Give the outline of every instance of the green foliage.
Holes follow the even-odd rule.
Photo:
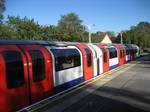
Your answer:
[[[97,40],[97,34],[95,33],[91,33],[91,39],[92,43],[99,43],[100,42],[98,38]]]
[[[3,17],[2,13],[6,10],[5,4],[5,0],[0,0],[0,28],[3,22]]]
[[[34,19],[31,19],[31,20],[26,17],[25,16],[22,20],[20,17],[8,16],[8,21],[6,23],[7,28],[13,32],[14,32],[13,35],[12,35],[9,37],[7,38],[14,39],[28,39],[32,40],[41,39],[41,31],[40,33],[41,29],[41,28],[39,24],[35,22],[34,23]],[[2,35],[5,37],[5,34]]]
[[[76,31],[76,32],[83,31],[84,27],[83,29],[84,26],[80,25],[82,24],[82,20],[79,19],[78,15],[77,15],[74,13],[69,13],[69,14],[61,16],[61,18],[58,22],[58,27],[66,29],[70,29]]]
[[[29,19],[26,17],[22,18],[13,16],[8,16],[8,17],[7,21],[3,22],[3,16],[1,13],[0,18],[0,39],[4,39],[27,40],[46,40],[53,41],[51,40],[60,41],[73,41],[84,42],[88,42],[88,39],[89,35],[88,31],[84,25],[82,25],[82,20],[80,20],[79,16],[73,13],[69,13],[69,14],[61,16],[60,20],[58,21],[58,25],[56,26],[50,25],[46,26],[38,25],[40,24],[33,19]],[[123,31],[122,35],[123,41],[124,43],[135,44],[139,45],[141,48],[150,47],[150,23],[148,22],[140,22],[137,26],[133,26],[129,29],[131,30]],[[113,43],[120,43],[120,35],[118,35],[116,39],[115,34],[113,31],[107,31],[106,33],[108,34],[111,39]],[[100,38],[97,38],[98,33],[99,34],[103,34],[104,32],[98,31],[100,32],[95,33],[91,33],[91,38],[93,43],[98,43],[101,41]]]
[[[44,40],[67,41],[81,41],[83,42],[87,40],[85,34],[85,27],[80,23],[82,22],[77,15],[73,13],[70,13],[67,15],[62,16],[60,20],[59,21],[58,26],[48,25],[50,26],[44,26],[40,25],[33,19],[28,19],[27,17],[21,18],[18,15],[17,17],[13,16],[8,16],[8,20],[3,24],[0,26],[1,28],[0,35],[0,39],[7,39],[24,40]]]
[[[137,26],[133,26],[129,29],[131,30],[125,31],[124,30],[122,37],[123,35],[123,41],[124,43],[135,44],[139,45],[142,49],[148,47],[150,47],[150,23],[148,22],[140,22]]]
[[[116,40],[115,33],[116,32],[110,31],[105,32],[107,33],[110,38],[113,44],[114,42],[115,44],[115,38]]]
[[[61,16],[61,18],[58,22],[58,28],[61,33],[62,35],[63,33],[63,40],[68,41],[85,41],[83,40],[84,36],[83,38],[83,34],[85,31],[85,26],[82,25],[82,20],[79,19],[78,15],[77,15],[74,13],[69,13],[69,14]]]

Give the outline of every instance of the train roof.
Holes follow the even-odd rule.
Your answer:
[[[7,44],[11,45],[15,44],[13,45],[23,45],[36,44],[40,44],[46,46],[64,46],[75,45],[79,43],[77,42],[65,42],[61,41],[63,42],[53,41],[48,41],[34,40],[0,40],[0,45],[5,45],[5,44],[9,45]]]
[[[25,44],[48,44],[48,42],[47,41],[33,40],[0,40],[0,45],[7,44],[18,44],[16,45]]]
[[[111,44],[107,44],[93,43],[86,43],[72,42],[58,41],[49,41],[35,40],[0,40],[0,45],[8,44],[6,45],[10,44],[11,46],[11,44],[18,45],[23,45],[36,44],[40,44],[46,46],[57,46],[62,47],[71,46],[75,46],[77,44],[88,44],[101,45],[109,47],[119,45],[123,46],[121,45],[128,47],[130,49],[137,47],[139,47],[137,45],[133,44],[117,44],[115,43]]]

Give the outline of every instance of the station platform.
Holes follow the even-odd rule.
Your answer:
[[[60,95],[50,101],[46,101],[48,102],[42,104],[34,109],[29,110],[29,111],[44,112],[149,112],[150,110],[150,55],[146,55],[133,62],[126,64],[107,73],[106,73],[99,77],[94,79],[83,85],[77,88],[62,95]]]

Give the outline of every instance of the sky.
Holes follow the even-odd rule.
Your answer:
[[[136,25],[140,22],[142,21],[146,21],[150,22],[150,0],[6,0],[6,10],[4,13],[5,21],[8,15],[13,16],[19,16],[22,18],[26,16],[31,19],[34,18],[34,20],[39,22],[39,24],[44,25],[57,25],[58,21],[62,17],[60,16],[65,15],[71,12],[76,13],[83,22],[82,24],[88,26],[90,26],[90,30],[93,32],[100,31],[110,31],[119,32],[124,30],[128,30],[131,26],[135,26]]]

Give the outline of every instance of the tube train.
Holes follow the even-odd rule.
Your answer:
[[[30,105],[40,100],[73,87],[78,85],[97,76],[126,63],[133,60],[139,56],[139,48],[137,45],[125,44],[127,45],[117,44],[101,44],[79,43],[56,42],[40,41],[10,41],[4,40],[0,42],[0,101],[0,112],[15,111]]]

